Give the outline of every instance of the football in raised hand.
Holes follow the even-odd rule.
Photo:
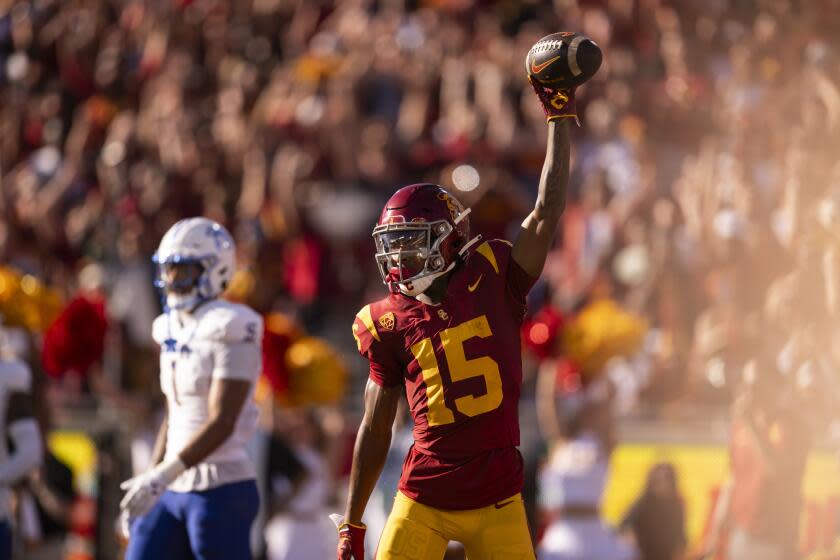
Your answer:
[[[529,76],[547,86],[563,89],[579,86],[591,78],[598,70],[602,61],[602,52],[596,43],[589,38],[581,34],[572,32],[559,32],[544,37],[534,44],[526,56],[526,69]]]

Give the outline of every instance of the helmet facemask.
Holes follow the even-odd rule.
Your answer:
[[[169,310],[192,310],[200,303],[211,298],[209,273],[216,263],[216,258],[212,255],[202,258],[183,257],[175,255],[160,261],[156,255],[153,260],[157,266],[157,272],[154,284],[161,292],[165,300],[165,307]],[[197,266],[198,273],[186,278],[171,278],[170,270],[174,267],[186,267],[191,265]]]
[[[203,217],[182,219],[170,227],[164,235],[157,250],[152,259],[157,266],[155,285],[161,292],[165,311],[176,310],[193,311],[202,303],[220,296],[225,291],[235,269],[235,244],[229,232],[220,224]],[[191,269],[192,274],[186,274],[187,269]]]
[[[444,220],[432,222],[393,222],[377,226],[373,232],[377,252],[375,256],[383,281],[393,290],[398,290],[407,295],[414,296],[421,294],[431,285],[434,280],[452,269],[455,264],[454,260],[448,263],[441,250],[443,243],[453,230],[452,224]]]

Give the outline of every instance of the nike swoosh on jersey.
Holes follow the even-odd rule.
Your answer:
[[[469,292],[474,292],[477,288],[479,284],[483,277],[483,274],[478,277],[478,279],[472,285],[468,285],[468,288]]]
[[[501,509],[506,506],[514,502],[514,500],[512,499],[505,502],[498,503],[494,504],[495,509]]]
[[[540,64],[535,64],[533,60],[531,63],[531,70],[533,74],[539,74],[542,70],[555,61],[561,58],[562,54],[552,58]]]

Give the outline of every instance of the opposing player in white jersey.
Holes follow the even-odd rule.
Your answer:
[[[0,360],[0,490],[0,559],[12,558],[12,539],[10,522],[12,486],[40,464],[43,452],[43,445],[40,432],[32,413],[31,391],[32,387],[32,377],[29,367],[23,362],[15,360]],[[10,454],[7,443],[8,438],[14,443],[14,451]]]
[[[257,425],[257,410],[253,400],[254,385],[261,368],[262,319],[253,309],[217,298],[226,288],[235,268],[235,249],[232,237],[221,225],[204,218],[190,218],[177,223],[164,235],[154,259],[160,268],[157,282],[165,297],[165,312],[154,321],[153,337],[160,346],[160,382],[167,401],[167,417],[160,430],[150,470],[122,484],[127,492],[120,505],[131,528],[126,560],[229,559],[250,559],[249,533],[259,505],[254,469],[245,448]]]

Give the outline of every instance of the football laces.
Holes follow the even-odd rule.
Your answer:
[[[538,43],[531,49],[530,53],[539,53],[544,52],[548,50],[558,49],[562,47],[564,41],[558,40],[552,40],[548,41],[542,41]]]

